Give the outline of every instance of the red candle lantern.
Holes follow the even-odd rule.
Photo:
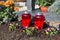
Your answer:
[[[45,18],[42,13],[37,13],[34,18],[35,28],[39,30],[43,29],[44,23]]]
[[[24,29],[29,27],[31,20],[31,14],[28,12],[24,12],[22,15],[22,26]]]

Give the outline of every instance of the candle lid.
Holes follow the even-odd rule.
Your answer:
[[[25,10],[24,14],[28,14],[27,10],[26,12]]]
[[[43,13],[39,12],[35,15],[43,15]]]
[[[29,13],[30,10],[27,11],[25,11],[24,14],[30,14],[30,11]]]

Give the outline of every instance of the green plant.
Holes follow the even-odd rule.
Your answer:
[[[36,0],[36,4],[40,6],[48,6],[52,5],[55,0]]]
[[[0,25],[4,22],[0,21]]]
[[[0,21],[3,21],[4,22],[8,20],[9,21],[10,21],[14,18],[18,19],[15,17],[18,17],[14,15],[16,15],[14,8],[14,6],[10,7],[7,7],[3,5],[0,5],[0,11],[1,9],[0,14],[0,19],[4,19]]]
[[[45,30],[46,35],[48,35],[53,36],[57,34],[58,32],[57,28],[53,27],[51,27]]]
[[[35,33],[33,32],[37,32],[36,31],[34,27],[30,27],[22,31],[27,35],[33,35]]]
[[[9,30],[14,31],[16,29],[16,25],[14,24],[10,24],[9,26]]]

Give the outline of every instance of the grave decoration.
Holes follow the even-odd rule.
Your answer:
[[[29,36],[32,35],[38,31],[34,28],[36,27],[30,27],[22,31],[25,33],[25,34]]]
[[[45,34],[48,35],[53,36],[58,34],[60,30],[60,26],[59,28],[60,25],[55,27],[53,26],[51,26],[45,30]]]
[[[52,5],[55,1],[56,0],[36,0],[36,4],[40,6],[41,11],[46,13],[47,11],[48,13],[48,7]]]
[[[8,25],[9,25],[9,30],[12,31],[16,30],[18,28],[20,32],[22,28],[23,33],[25,33],[25,34],[30,36],[30,35],[34,35],[35,33],[38,33],[38,31],[43,30],[42,32],[45,33],[46,35],[50,35],[51,36],[57,35],[59,32],[60,31],[60,27],[59,27],[60,25],[58,27],[54,27],[54,26],[49,26],[49,28],[43,29],[45,25],[44,25],[44,22],[45,22],[45,17],[42,12],[42,14],[38,13],[34,16],[34,20],[33,20],[34,23],[33,26],[32,25],[30,25],[32,21],[31,21],[33,18],[32,18],[32,15],[29,12],[25,12],[21,15],[22,17],[21,16],[22,20],[21,21],[18,21],[18,19],[17,19],[18,17],[16,16],[16,12],[19,11],[19,8],[18,7],[15,7],[15,5],[14,5],[14,1],[11,0],[7,0],[5,3],[4,1],[0,1],[0,24],[4,23],[5,22],[9,23]],[[15,21],[15,22],[12,22],[12,21]],[[19,27],[22,27],[19,29]],[[16,22],[17,20],[18,22]],[[7,25],[5,26],[6,27]],[[18,22],[20,22],[18,23]],[[20,24],[20,23],[22,23]],[[22,25],[21,24],[22,24]],[[0,25],[1,26],[1,25]],[[21,26],[20,25],[21,25]],[[22,33],[22,32],[21,33]]]
[[[8,22],[6,21],[10,22],[8,21],[13,21],[17,20],[16,12],[20,9],[17,7],[16,8],[13,0],[7,0],[6,2],[2,1],[0,1],[0,24],[4,22]]]

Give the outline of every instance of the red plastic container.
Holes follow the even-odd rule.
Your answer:
[[[31,20],[31,14],[28,12],[24,12],[22,15],[22,26],[24,29],[29,27]]]
[[[34,18],[35,28],[39,30],[43,29],[45,18],[42,14],[38,13],[37,13]]]

